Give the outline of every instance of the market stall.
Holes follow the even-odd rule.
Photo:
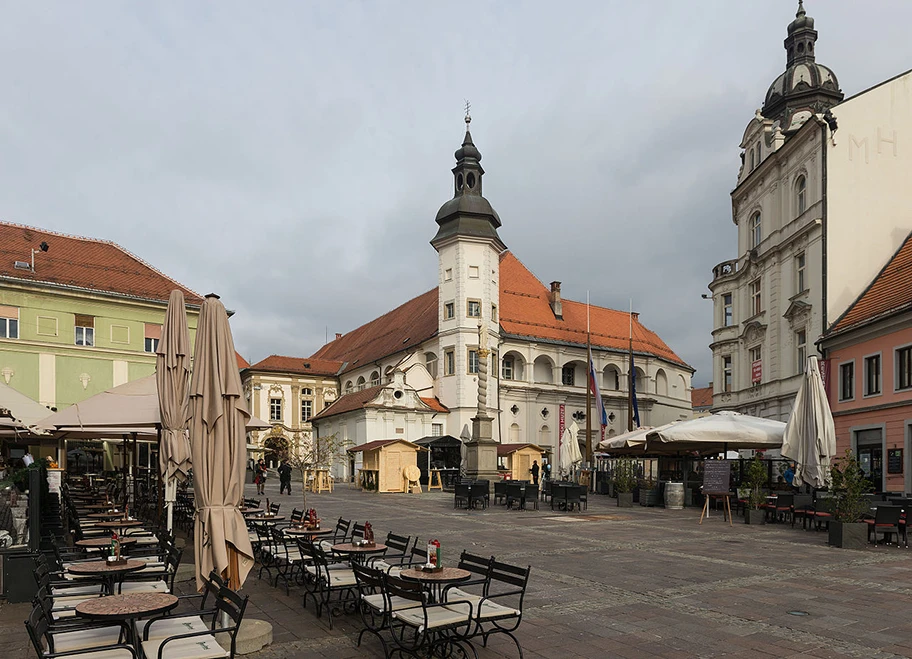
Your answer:
[[[427,452],[428,449],[411,442],[399,439],[374,440],[348,450],[353,454],[358,475],[357,481],[361,489],[382,492],[405,492],[406,485],[402,470],[409,465],[417,467],[419,452]],[[361,454],[360,467],[358,461],[358,454]]]

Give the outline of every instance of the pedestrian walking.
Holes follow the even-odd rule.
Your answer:
[[[291,495],[291,474],[292,470],[287,460],[282,460],[280,467],[278,468],[278,472],[280,479],[280,496],[287,488],[287,494]]]
[[[266,464],[264,460],[260,459],[256,467],[255,483],[257,487],[257,494],[261,496],[264,495],[264,491],[267,474]]]
[[[538,464],[537,460],[534,460],[530,471],[532,475],[532,480],[534,485],[538,485],[539,481],[539,476],[540,468]]]

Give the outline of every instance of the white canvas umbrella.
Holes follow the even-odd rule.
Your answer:
[[[710,415],[676,423],[654,429],[647,433],[645,453],[654,454],[673,454],[683,452],[720,453],[726,450],[751,449],[775,450],[781,447],[786,424],[778,421],[751,416],[729,411],[724,411]]]
[[[460,475],[464,475],[466,473],[467,465],[467,451],[466,444],[471,441],[471,435],[468,424],[465,424],[461,434],[460,435],[461,444],[460,449]]]
[[[830,459],[835,456],[836,449],[835,426],[816,357],[812,356],[808,358],[807,368],[796,396],[793,410],[785,430],[781,456],[796,461],[793,484],[806,483],[813,487],[827,487],[830,483]]]
[[[7,427],[25,429],[37,423],[49,414],[49,409],[9,386],[4,383],[0,382],[0,408],[8,410],[13,417],[0,419],[0,423]]]
[[[670,423],[657,428],[651,427],[642,427],[617,436],[605,439],[598,444],[600,450],[616,455],[622,454],[635,455],[641,455],[645,453],[646,443],[646,436],[654,430],[662,430],[680,422],[674,421]]]
[[[569,477],[573,470],[574,465],[582,463],[582,455],[579,446],[578,438],[579,427],[574,421],[569,428],[565,429],[561,439],[561,445],[559,465],[559,475],[562,477]]]

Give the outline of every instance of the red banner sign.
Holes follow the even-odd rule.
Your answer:
[[[758,383],[762,382],[762,360],[759,360],[752,362],[751,372],[752,378],[752,384]]]
[[[829,390],[830,392],[829,383],[829,377],[830,373],[829,364],[829,360],[825,359],[820,359],[818,362],[821,378],[823,382],[825,391],[829,397]]]
[[[558,441],[560,441],[566,428],[566,417],[565,404],[559,404],[559,424]]]

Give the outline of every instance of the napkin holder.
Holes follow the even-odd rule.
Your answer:
[[[442,571],[444,567],[439,567],[425,564],[420,567],[420,570],[425,573],[438,573]]]
[[[107,559],[107,565],[112,566],[119,566],[126,565],[128,561],[125,557],[117,558],[109,556]]]

